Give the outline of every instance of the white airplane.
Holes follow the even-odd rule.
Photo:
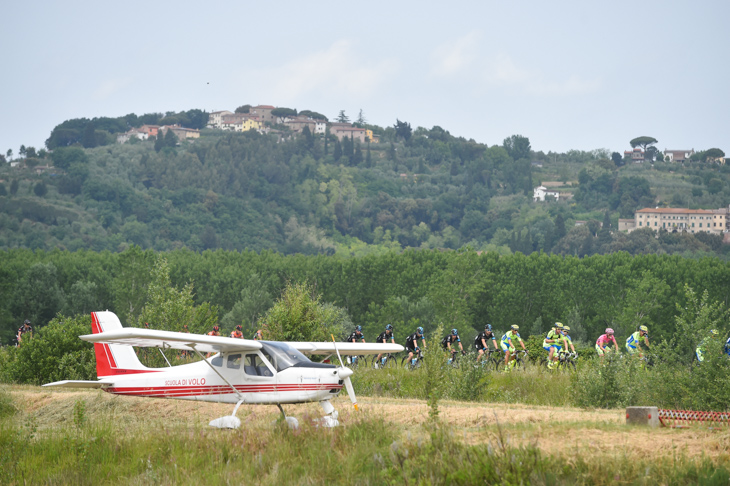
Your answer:
[[[122,395],[231,403],[235,405],[232,414],[210,421],[211,426],[223,428],[239,428],[241,421],[235,416],[240,404],[276,404],[291,428],[299,425],[294,417],[287,417],[281,405],[292,403],[319,402],[327,415],[320,420],[321,425],[330,427],[338,425],[337,412],[329,400],[338,395],[344,385],[356,410],[357,402],[350,379],[353,371],[343,365],[340,357],[340,368],[330,364],[313,362],[303,354],[333,355],[358,355],[401,352],[404,346],[391,344],[318,342],[289,342],[261,341],[136,328],[123,328],[117,316],[111,312],[92,312],[92,334],[80,336],[83,340],[94,343],[98,381],[66,380],[42,385],[49,387],[98,388],[110,393]],[[193,351],[201,357],[201,361],[167,368],[147,368],[139,360],[132,346]],[[203,353],[218,353],[205,359]]]

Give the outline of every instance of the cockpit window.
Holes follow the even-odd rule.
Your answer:
[[[307,366],[312,363],[307,357],[297,350],[287,344],[280,342],[273,342],[267,341],[262,343],[262,352],[278,372],[293,366]]]
[[[232,354],[227,356],[227,368],[232,369],[240,369],[242,356],[241,354]]]

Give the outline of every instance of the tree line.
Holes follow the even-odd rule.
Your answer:
[[[648,325],[653,336],[669,338],[675,331],[676,307],[685,305],[685,284],[727,308],[730,297],[730,266],[715,258],[690,259],[666,255],[631,256],[625,252],[581,258],[540,253],[501,256],[494,252],[413,250],[345,259],[322,256],[286,255],[269,251],[207,251],[199,253],[184,249],[161,254],[134,246],[120,253],[12,250],[0,252],[0,337],[6,345],[25,318],[42,327],[58,314],[72,316],[106,308],[117,313],[126,325],[136,324],[146,303],[155,297],[150,288],[161,255],[169,265],[169,285],[156,284],[152,289],[159,293],[166,287],[181,289],[197,306],[205,306],[207,319],[214,314],[227,332],[240,323],[250,333],[288,284],[308,284],[324,302],[344,310],[354,324],[362,325],[367,339],[372,340],[388,322],[396,327],[396,339],[402,339],[420,324],[429,332],[439,327],[458,328],[464,337],[490,323],[498,330],[506,330],[510,324],[518,324],[525,335],[545,333],[556,320],[571,325],[573,338],[589,342],[611,326],[621,335],[627,335],[639,325]]]

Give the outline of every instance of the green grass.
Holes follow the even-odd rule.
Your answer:
[[[99,414],[84,418],[84,407],[76,405],[65,426],[40,429],[29,416],[23,421],[4,420],[0,424],[0,483],[5,485],[22,484],[260,484],[264,485],[319,484],[612,484],[616,482],[642,484],[727,484],[730,474],[725,463],[708,459],[666,458],[653,460],[637,459],[622,455],[605,460],[579,455],[567,459],[548,456],[533,445],[519,446],[510,445],[508,436],[496,427],[493,441],[478,445],[467,445],[458,440],[458,435],[434,420],[415,431],[418,438],[379,418],[355,420],[336,429],[318,429],[304,423],[296,432],[269,424],[255,424],[233,431],[144,421],[132,426],[119,425]]]

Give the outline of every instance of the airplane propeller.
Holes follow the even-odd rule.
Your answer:
[[[354,406],[355,410],[359,410],[355,394],[354,389],[351,382],[350,377],[353,373],[353,371],[345,367],[343,361],[337,348],[336,342],[333,335],[331,335],[336,352],[341,365],[338,371],[339,376],[342,378],[350,399]]]

